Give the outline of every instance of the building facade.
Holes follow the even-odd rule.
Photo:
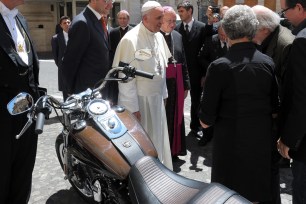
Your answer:
[[[31,35],[38,52],[47,52],[51,51],[51,38],[55,33],[55,28],[58,23],[59,18],[63,15],[69,15],[73,20],[73,17],[82,11],[87,4],[89,0],[26,0],[26,4],[18,7],[19,9],[28,21]],[[250,6],[257,5],[257,4],[264,5],[275,11],[279,11],[280,9],[279,0],[190,0],[194,6],[194,17],[202,21],[205,21],[205,13],[208,5],[231,6],[238,4],[246,4]],[[147,0],[116,0],[110,15],[109,22],[112,26],[116,27],[115,17],[117,12],[123,9],[127,10],[130,14],[130,24],[138,24],[141,20],[140,10],[142,6]],[[163,5],[169,5],[176,8],[176,5],[182,0],[157,0]]]

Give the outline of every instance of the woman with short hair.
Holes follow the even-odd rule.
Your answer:
[[[252,202],[262,202],[271,200],[271,168],[271,126],[272,114],[276,111],[278,104],[277,85],[274,72],[274,64],[271,58],[258,51],[252,41],[257,29],[258,22],[255,15],[250,7],[243,5],[237,5],[230,8],[226,13],[221,23],[224,30],[228,38],[228,42],[231,47],[225,56],[214,61],[209,67],[204,87],[199,116],[203,129],[214,125],[214,136],[212,170],[211,181],[220,183],[234,190]]]

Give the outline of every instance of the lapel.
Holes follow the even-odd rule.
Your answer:
[[[183,37],[184,35],[185,40],[186,38],[186,32],[185,31],[183,22],[181,22],[181,24],[178,29],[178,31]]]
[[[193,24],[189,33],[188,37],[188,41],[191,41],[197,33],[196,34],[197,31],[197,27],[198,29],[196,20],[194,20]]]
[[[107,47],[109,48],[109,40],[104,37],[105,36],[104,34],[104,30],[103,30],[101,21],[98,19],[97,18],[92,11],[88,8],[86,8],[84,14],[87,14],[90,19],[93,23],[94,29],[96,29],[101,35],[101,39],[102,37]]]
[[[66,44],[63,32],[61,32],[63,31],[59,32],[57,38],[58,36],[59,45],[61,48],[59,49],[65,49],[66,48]]]
[[[27,66],[19,56],[16,50],[14,41],[13,40],[10,32],[4,20],[2,15],[0,13],[0,27],[1,31],[2,29],[6,31],[4,32],[0,32],[0,46],[9,57],[15,65],[15,66],[19,66],[20,65],[25,67]]]
[[[30,36],[29,34],[27,25],[25,20],[23,16],[19,14],[17,14],[16,18],[17,24],[20,23],[18,24],[22,27],[21,28],[24,32],[26,36],[24,37],[28,38],[24,40],[29,42],[25,44],[28,44],[29,45],[28,50],[29,48],[30,53],[29,51],[28,56],[29,65],[32,65],[33,63],[33,49],[32,45],[33,45],[32,41],[30,40]],[[21,60],[23,64],[21,65],[24,66],[29,66],[27,65]],[[20,59],[19,55],[18,56]]]
[[[277,43],[279,35],[278,32],[274,32],[274,36],[273,37],[269,43],[269,45],[267,49],[265,54],[269,56],[274,59],[274,54],[276,53],[277,45],[279,43]],[[279,29],[278,27],[277,29]]]
[[[118,40],[118,44],[121,39],[121,34],[120,27],[118,27],[116,31],[114,32],[116,35],[116,39]]]

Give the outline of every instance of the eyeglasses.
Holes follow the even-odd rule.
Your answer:
[[[289,7],[284,9],[279,12],[280,17],[281,16],[286,14],[285,13],[290,9],[293,9],[295,6],[291,7]]]
[[[166,20],[165,22],[169,25],[174,24],[176,24],[176,20]]]
[[[104,0],[104,1],[106,4],[111,3],[113,4],[115,1],[116,0]]]

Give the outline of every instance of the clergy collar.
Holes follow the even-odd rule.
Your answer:
[[[159,30],[166,36],[167,36],[171,34],[172,33],[167,33],[162,30]]]
[[[15,8],[11,10],[9,9],[0,1],[0,13],[4,16],[10,17],[14,18],[18,13],[18,9]]]
[[[89,5],[86,6],[94,13],[94,14],[97,18],[99,20],[103,17]]]

